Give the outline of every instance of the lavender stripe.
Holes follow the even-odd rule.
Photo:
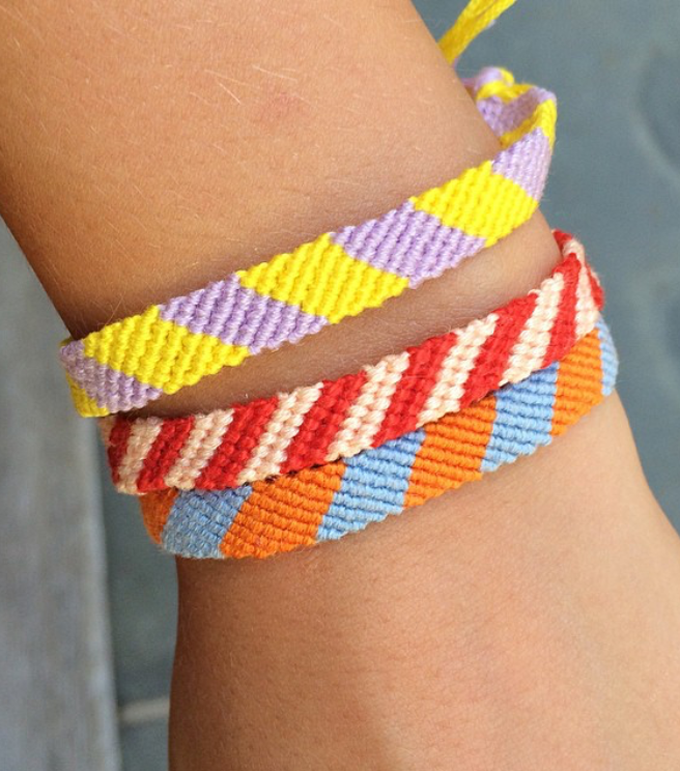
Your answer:
[[[438,276],[445,270],[456,266],[463,259],[476,253],[483,248],[485,242],[483,238],[468,235],[457,229],[444,226],[437,217],[416,209],[411,201],[407,201],[398,208],[379,219],[369,221],[358,226],[349,226],[332,235],[332,240],[339,245],[352,257],[385,271],[407,278],[413,288],[425,280]]]
[[[68,343],[61,348],[58,353],[61,364],[73,378],[74,370],[82,364],[84,353],[84,340],[79,340]]]
[[[501,69],[497,67],[490,66],[483,68],[473,76],[462,78],[462,82],[466,89],[474,95],[484,86],[490,83],[504,79]]]
[[[300,308],[259,294],[251,289],[241,286],[239,276],[233,273],[228,279],[211,283],[203,288],[159,306],[161,318],[187,328],[193,333],[210,335],[219,339],[224,343],[248,347],[253,355],[264,349],[278,348],[285,341],[296,342],[306,335],[315,333],[328,323],[325,318],[304,312]]]
[[[532,197],[538,201],[543,193],[549,169],[551,152],[550,142],[541,129],[537,128],[499,154],[493,164],[493,171],[517,183],[521,187]]]
[[[83,342],[79,341],[61,349],[60,355],[63,365],[76,384],[101,407],[105,407],[112,412],[125,411],[140,407],[162,395],[162,390],[142,383],[137,379],[98,362],[93,358],[85,356]]]
[[[532,88],[509,103],[504,103],[502,99],[496,96],[489,97],[478,101],[476,105],[486,123],[498,137],[517,128],[528,118],[533,114],[538,106],[548,101],[555,101],[555,96],[547,90],[537,87]]]

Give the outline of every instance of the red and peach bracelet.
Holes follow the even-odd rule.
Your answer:
[[[189,489],[222,489],[352,456],[461,409],[507,383],[518,383],[534,371],[560,359],[576,342],[593,329],[604,298],[598,281],[587,263],[582,245],[566,234],[554,232],[564,258],[539,288],[458,330],[432,338],[397,355],[391,355],[357,373],[223,410],[177,418],[149,418],[109,417],[100,420],[114,482],[119,492],[139,494],[166,488]]]

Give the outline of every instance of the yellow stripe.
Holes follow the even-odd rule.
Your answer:
[[[343,248],[332,241],[328,233],[290,253],[278,255],[268,262],[238,272],[242,286],[252,290],[263,296],[298,306],[306,313],[326,317],[333,325],[348,316],[356,315],[369,307],[377,307],[386,300],[402,293],[408,287],[408,279],[376,268],[347,254]]]
[[[153,307],[144,314],[129,318],[106,327],[97,334],[90,335],[84,341],[84,355],[98,362],[154,388],[162,389],[166,393],[174,393],[185,385],[194,385],[204,376],[216,373],[225,366],[238,366],[249,354],[248,348],[224,343],[216,337],[200,333],[196,334],[185,327],[158,318],[158,307]]]
[[[477,102],[488,98],[495,97],[499,98],[503,103],[507,104],[531,90],[534,86],[528,83],[515,83],[509,84],[502,81],[493,81],[483,85],[475,95],[473,99]]]
[[[494,173],[492,168],[493,162],[487,161],[475,169],[470,169],[457,179],[453,180],[441,188],[410,199],[415,208],[426,212],[438,218],[446,226],[460,229],[468,235],[485,238],[487,248],[508,234],[529,219],[538,206],[538,202],[514,182],[501,175]],[[498,216],[489,219],[486,211],[469,205],[469,201],[487,197],[495,199],[498,203]]]
[[[84,417],[103,417],[110,414],[107,408],[99,407],[96,401],[87,395],[88,394],[74,382],[67,372],[66,376],[74,404],[79,414]]]
[[[169,345],[182,349],[182,354],[178,355],[174,366],[164,383],[158,386],[167,394],[175,393],[183,387],[194,385],[206,376],[215,374],[225,367],[240,365],[250,354],[248,347],[223,343],[219,338],[203,334],[196,334],[173,324],[168,336]],[[162,381],[164,374],[159,372],[157,383]]]

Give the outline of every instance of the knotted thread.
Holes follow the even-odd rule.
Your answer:
[[[248,269],[236,271],[224,279],[111,324],[79,341],[66,341],[60,352],[77,410],[84,416],[101,416],[140,407],[164,394],[171,394],[229,366],[239,366],[247,357],[297,341],[345,318],[355,316],[459,265],[461,261],[496,243],[528,220],[537,208],[546,182],[555,135],[556,103],[553,94],[536,86],[515,83],[510,71],[488,67],[464,83],[485,121],[497,136],[501,149],[496,157],[464,172],[457,178],[413,197],[381,217],[320,235],[317,239]],[[513,0],[480,3],[474,0],[441,43],[449,62]]]
[[[139,494],[166,488],[191,489],[223,489],[355,455],[368,447],[377,447],[390,440],[465,407],[508,382],[520,382],[532,372],[558,361],[576,342],[593,329],[604,300],[599,282],[587,263],[583,246],[569,234],[553,231],[564,258],[540,287],[458,330],[428,340],[355,373],[223,410],[177,418],[146,418],[108,417],[100,420],[114,484],[120,492]]]
[[[507,385],[466,408],[388,442],[378,448],[365,450],[352,458],[222,491],[188,491],[166,490],[140,498],[145,524],[153,540],[170,553],[197,558],[256,557],[260,558],[333,539],[364,529],[369,524],[417,505],[536,451],[568,428],[613,390],[617,371],[617,357],[606,325],[599,319],[594,330],[580,340],[562,360],[536,372],[520,383]]]

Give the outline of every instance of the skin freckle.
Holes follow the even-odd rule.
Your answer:
[[[275,127],[277,132],[285,131],[286,124],[297,130],[300,121],[307,119],[311,102],[284,85],[271,82],[266,88],[264,94],[260,97],[258,106],[255,111],[254,122],[261,127]]]

